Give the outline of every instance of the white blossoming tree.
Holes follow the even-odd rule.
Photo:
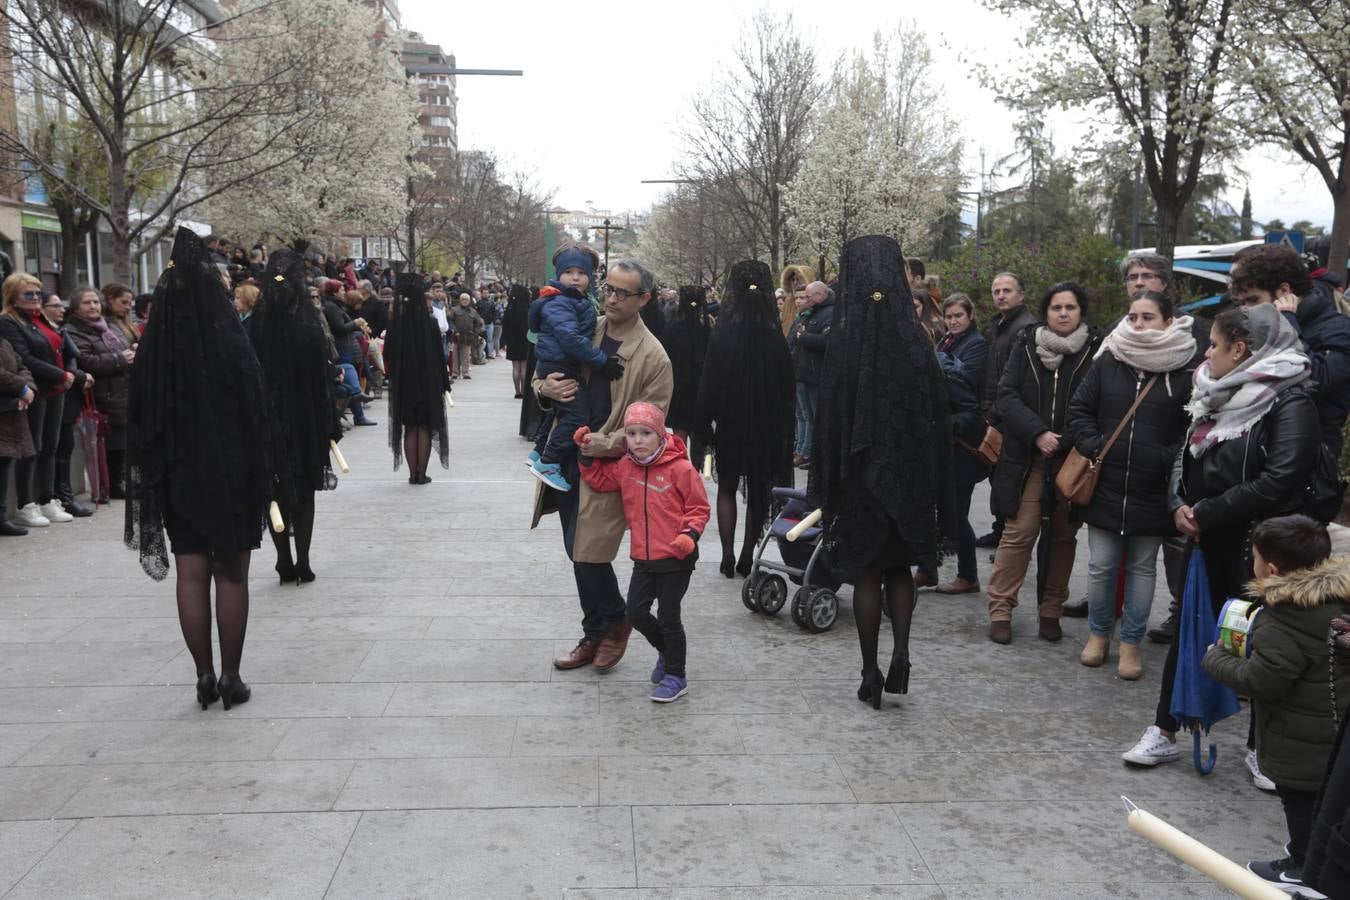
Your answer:
[[[855,236],[880,233],[895,237],[907,251],[926,242],[937,222],[950,210],[954,191],[959,185],[960,146],[930,75],[932,57],[922,33],[906,25],[890,36],[875,35],[870,55],[857,52],[836,70],[825,110],[813,127],[814,136],[800,169],[787,187],[786,198],[792,225],[802,242],[813,249],[823,271],[826,261],[836,258],[842,245]]]
[[[1244,68],[1239,79],[1250,88],[1250,104],[1242,119],[1259,139],[1292,153],[1319,173],[1330,194],[1334,210],[1330,239],[1329,270],[1344,275],[1350,250],[1350,6],[1342,0],[1272,0],[1252,4],[1241,18],[1235,45]]]
[[[1012,106],[1035,113],[1054,107],[1096,111],[1108,137],[1130,136],[1142,159],[1144,176],[1157,208],[1157,251],[1170,258],[1175,246],[1179,218],[1209,160],[1220,158],[1245,139],[1241,129],[1220,125],[1238,99],[1229,75],[1234,59],[1230,50],[1235,18],[1245,10],[1248,0],[984,0],[986,7],[1010,16],[1010,30],[1019,30],[1024,15],[1031,24],[1020,44],[1033,61],[1029,69],[1012,72],[985,70],[984,77]]]

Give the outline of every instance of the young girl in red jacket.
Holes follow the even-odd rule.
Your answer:
[[[630,549],[634,567],[628,591],[626,611],[628,622],[658,650],[658,659],[651,676],[653,702],[671,703],[688,692],[686,673],[686,638],[679,610],[697,560],[697,541],[708,523],[710,508],[702,478],[688,459],[684,442],[676,435],[667,433],[663,411],[653,403],[637,402],[630,405],[624,415],[626,454],[618,459],[597,459],[580,470],[589,488],[601,492],[621,491],[630,540]],[[574,434],[579,445],[590,430],[584,426]],[[650,612],[654,601],[659,601],[656,617]]]

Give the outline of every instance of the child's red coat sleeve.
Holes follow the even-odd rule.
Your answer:
[[[618,470],[624,459],[610,460],[593,458],[591,465],[579,467],[583,479],[591,489],[600,492],[612,492],[619,491],[621,482]]]
[[[678,467],[679,477],[679,488],[684,498],[684,507],[680,531],[690,531],[701,536],[705,530],[710,517],[710,506],[703,480],[700,473],[686,460],[684,464]]]

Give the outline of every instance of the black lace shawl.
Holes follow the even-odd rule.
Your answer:
[[[888,566],[883,556],[897,536],[918,561],[935,561],[941,540],[954,534],[951,427],[943,376],[930,341],[915,313],[899,245],[887,236],[867,236],[847,242],[841,254],[839,288],[818,405],[809,490],[813,503],[823,508],[837,566],[847,571]]]
[[[297,511],[297,500],[326,486],[331,475],[329,441],[341,438],[328,357],[328,341],[320,321],[322,315],[309,301],[304,280],[304,259],[289,249],[279,249],[270,256],[263,278],[259,300],[246,326],[265,377],[277,422],[286,448],[285,467],[295,491],[277,497],[285,522],[291,523]]]
[[[696,424],[698,392],[707,350],[711,328],[710,321],[706,313],[706,289],[695,286],[682,286],[679,290],[679,301],[675,313],[670,317],[660,338],[670,360],[674,383],[672,399],[666,419],[667,425],[673,429],[692,431]]]
[[[232,580],[239,580],[238,553],[259,546],[267,504],[274,491],[275,463],[279,441],[259,362],[203,241],[186,228],[178,228],[169,263],[155,289],[153,310],[140,344],[130,380],[127,437],[127,496],[124,541],[139,553],[142,567],[154,580],[163,580],[169,571],[165,529],[204,541],[214,569]]]
[[[398,276],[390,324],[386,332],[384,359],[389,377],[388,392],[389,441],[396,470],[402,462],[404,430],[410,428],[428,428],[436,443],[436,451],[443,469],[449,467],[445,393],[450,390],[449,374],[438,327],[427,307],[425,289],[420,275],[405,273]]]
[[[774,299],[774,287],[767,265],[757,261],[741,261],[732,267],[716,326],[712,330],[699,388],[696,435],[715,449],[719,480],[746,477],[748,489],[766,498],[772,485],[792,483],[791,457],[794,438],[794,409],[795,383],[789,350],[779,327]]]

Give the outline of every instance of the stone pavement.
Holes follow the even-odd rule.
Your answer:
[[[554,671],[549,661],[579,637],[579,611],[555,519],[528,531],[533,482],[526,473],[505,360],[456,384],[450,472],[432,466],[433,484],[417,489],[391,468],[384,428],[354,430],[342,446],[354,469],[335,493],[319,495],[314,585],[278,587],[269,544],[254,557],[252,618],[242,667],[254,699],[228,713],[193,703],[194,672],[176,623],[172,582],[152,583],[121,543],[121,507],[0,544],[0,897],[221,897],[878,898],[1224,897],[1217,887],[1128,832],[1118,797],[1123,793],[1236,860],[1277,855],[1285,836],[1278,800],[1253,789],[1241,763],[1246,715],[1218,726],[1219,767],[1204,779],[1186,762],[1147,772],[1126,770],[1118,757],[1152,720],[1163,648],[1145,646],[1146,679],[1134,685],[1076,663],[1086,624],[1066,619],[1067,640],[1055,646],[1035,638],[1035,603],[1018,609],[1012,646],[987,642],[983,596],[922,597],[914,628],[912,692],[875,712],[854,699],[859,663],[847,601],[833,632],[805,635],[788,618],[747,613],[733,584],[702,564],[685,603],[692,692],[670,707],[647,701],[653,653],[636,634],[625,659],[612,673]],[[1074,591],[1079,595],[1087,560],[1083,540]]]

